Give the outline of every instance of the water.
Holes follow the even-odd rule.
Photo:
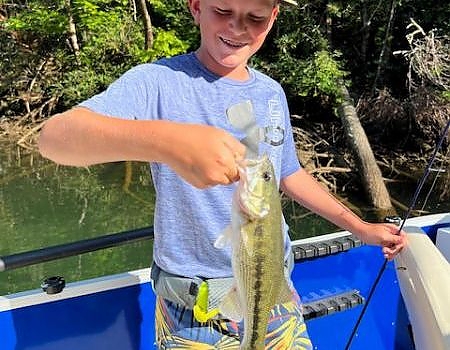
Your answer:
[[[124,162],[90,167],[89,169],[58,166],[44,159],[37,154],[0,143],[0,256],[31,250],[151,225],[153,217],[154,192],[152,187],[147,164]],[[142,268],[150,266],[152,255],[152,241],[142,241],[131,244],[0,273],[0,295],[8,294],[23,290],[39,288],[43,279],[50,276],[61,275],[69,282]],[[283,200],[285,213],[293,239],[327,233],[338,230],[335,226],[289,202]],[[443,203],[432,197],[427,208],[432,212],[450,211],[449,202]],[[393,190],[401,198],[410,198],[416,184],[412,183],[408,186],[402,185]],[[362,215],[367,218],[371,215],[369,210],[363,210]]]
[[[147,164],[135,164],[119,163],[93,167],[88,169],[57,166],[34,153],[28,154],[17,148],[7,148],[3,145],[0,157],[0,256],[21,252],[98,236],[151,225],[153,211],[154,193],[150,183]],[[73,281],[150,266],[151,258],[152,241],[142,241],[117,248],[113,248],[15,270],[0,273],[0,295],[11,293],[21,290],[38,288],[45,277],[61,275],[68,281]]]

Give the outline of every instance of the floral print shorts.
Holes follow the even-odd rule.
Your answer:
[[[226,350],[239,349],[240,341],[243,331],[243,322],[236,322],[224,319],[214,319],[201,323],[195,320],[192,310],[158,297],[156,304],[156,349],[194,349],[198,350],[221,349]],[[295,291],[292,301],[277,306],[272,309],[265,340],[265,350],[312,350],[312,345],[308,335],[301,311],[301,303],[297,293]]]

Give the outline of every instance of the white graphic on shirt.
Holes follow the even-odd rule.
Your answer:
[[[270,146],[279,146],[283,144],[285,138],[284,119],[282,105],[278,95],[268,101],[267,116],[265,126],[261,127],[257,122],[252,103],[249,99],[230,106],[226,111],[228,120],[233,127],[243,132],[246,136],[240,140],[247,147],[246,158],[258,158],[260,142],[264,142]]]
[[[269,125],[265,129],[265,137],[264,141],[269,144],[273,146],[279,146],[283,144],[285,135],[285,131],[283,123],[283,112],[281,104],[279,99],[272,99],[268,101],[269,119]]]

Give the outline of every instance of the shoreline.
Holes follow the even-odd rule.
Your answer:
[[[330,145],[327,139],[330,135],[322,135],[316,130],[311,130],[293,125],[293,130],[298,157],[304,167],[311,173],[315,174],[322,179],[322,183],[329,184],[328,181],[324,181],[323,174],[332,173],[345,177],[346,174],[356,172],[355,167],[351,166],[353,161],[352,156],[346,145]],[[384,171],[387,170],[411,179],[415,178],[414,172],[424,168],[428,161],[427,156],[421,155],[420,152],[406,152],[402,150],[388,150],[382,147],[372,147],[374,154],[377,159],[378,166]],[[24,123],[23,120],[15,121],[0,119],[0,141],[1,143],[20,147],[30,151],[37,151],[37,143],[40,131],[47,119],[41,119],[37,121]],[[317,150],[319,144],[322,144],[321,149]],[[406,170],[400,170],[401,167]]]
[[[40,120],[32,123],[28,123],[24,125],[19,121],[14,121],[0,120],[0,142],[18,146],[30,150],[37,150],[37,141],[40,130],[44,124],[46,120]]]
[[[298,158],[306,170],[333,193],[339,196],[351,191],[364,191],[359,182],[359,176],[352,156],[346,145],[331,145],[327,140],[327,135],[321,135],[319,131],[293,126],[293,130]],[[417,152],[406,152],[402,150],[397,151],[374,146],[373,150],[378,166],[382,172],[385,183],[396,182],[416,182],[421,176],[429,161],[430,156],[421,154]],[[24,124],[23,120],[14,121],[0,120],[0,143],[13,147],[18,147],[29,152],[38,152],[37,143],[40,131],[47,119],[42,119]],[[443,189],[446,193],[445,197],[450,197],[450,186],[445,184],[445,177],[450,180],[450,171],[447,171],[447,176],[443,175]],[[450,150],[445,154],[438,154],[440,163],[448,166],[450,162],[447,158]],[[399,207],[396,202],[394,198],[393,205]]]

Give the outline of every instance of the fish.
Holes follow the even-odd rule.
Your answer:
[[[285,271],[285,250],[281,201],[273,166],[268,156],[265,154],[255,159],[246,159],[239,167],[240,179],[234,194],[231,212],[231,225],[217,240],[215,244],[217,248],[231,247],[234,286],[218,307],[224,316],[236,321],[244,320],[244,330],[240,348],[244,350],[257,350],[265,348],[265,339],[271,311],[276,305],[292,301],[292,292]]]

